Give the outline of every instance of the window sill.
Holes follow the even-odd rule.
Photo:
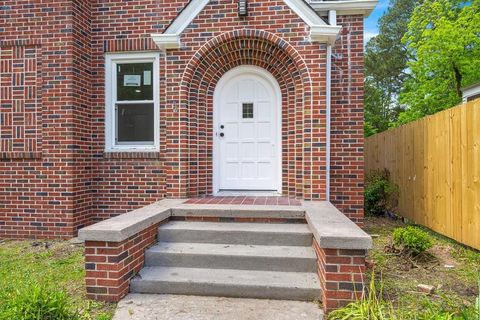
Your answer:
[[[130,151],[124,150],[116,150],[114,151],[105,151],[103,155],[104,159],[159,159],[160,155],[160,152],[156,151],[128,150]]]

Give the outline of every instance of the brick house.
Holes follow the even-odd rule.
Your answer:
[[[376,0],[303,1],[299,0],[138,0],[134,1],[64,0],[6,0],[0,7],[0,238],[71,238],[85,226],[135,210],[164,199],[198,198],[252,192],[305,201],[329,201],[353,222],[361,226],[363,214],[363,20],[376,5]],[[115,294],[106,295],[106,300],[116,300],[125,293],[124,282],[115,284]],[[105,291],[92,289],[91,295],[99,298]]]

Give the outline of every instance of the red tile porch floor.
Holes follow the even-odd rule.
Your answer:
[[[186,201],[185,204],[225,204],[248,205],[275,205],[296,206],[300,206],[302,201],[286,197],[273,197],[263,196],[222,196],[216,197],[210,196],[212,197],[192,198]]]

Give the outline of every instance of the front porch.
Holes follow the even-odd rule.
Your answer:
[[[286,197],[272,196],[251,196],[237,195],[235,196],[215,196],[195,198],[191,198],[184,202],[186,204],[221,204],[230,205],[228,204],[237,205],[266,205],[297,206],[301,206],[301,200]]]
[[[89,297],[100,300],[117,301],[123,298],[129,291],[142,293],[181,294],[277,299],[306,300],[321,300],[325,311],[332,310],[353,300],[362,294],[366,252],[371,246],[371,238],[329,202],[315,202],[276,197],[211,197],[188,199],[167,199],[79,230],[79,237],[85,241],[86,267],[86,284]]]

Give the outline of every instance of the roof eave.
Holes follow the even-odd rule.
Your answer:
[[[178,34],[151,34],[151,37],[154,42],[160,50],[164,51],[170,49],[177,49],[181,47],[180,35]]]
[[[314,26],[310,26],[310,37],[311,41],[315,42],[326,43],[332,45],[334,44],[342,28],[342,26],[323,25],[312,25]]]
[[[364,17],[368,17],[378,4],[378,0],[346,0],[324,1],[312,0],[309,5],[318,13],[322,15],[327,15],[329,10],[335,10],[337,13],[337,15],[363,15]]]

